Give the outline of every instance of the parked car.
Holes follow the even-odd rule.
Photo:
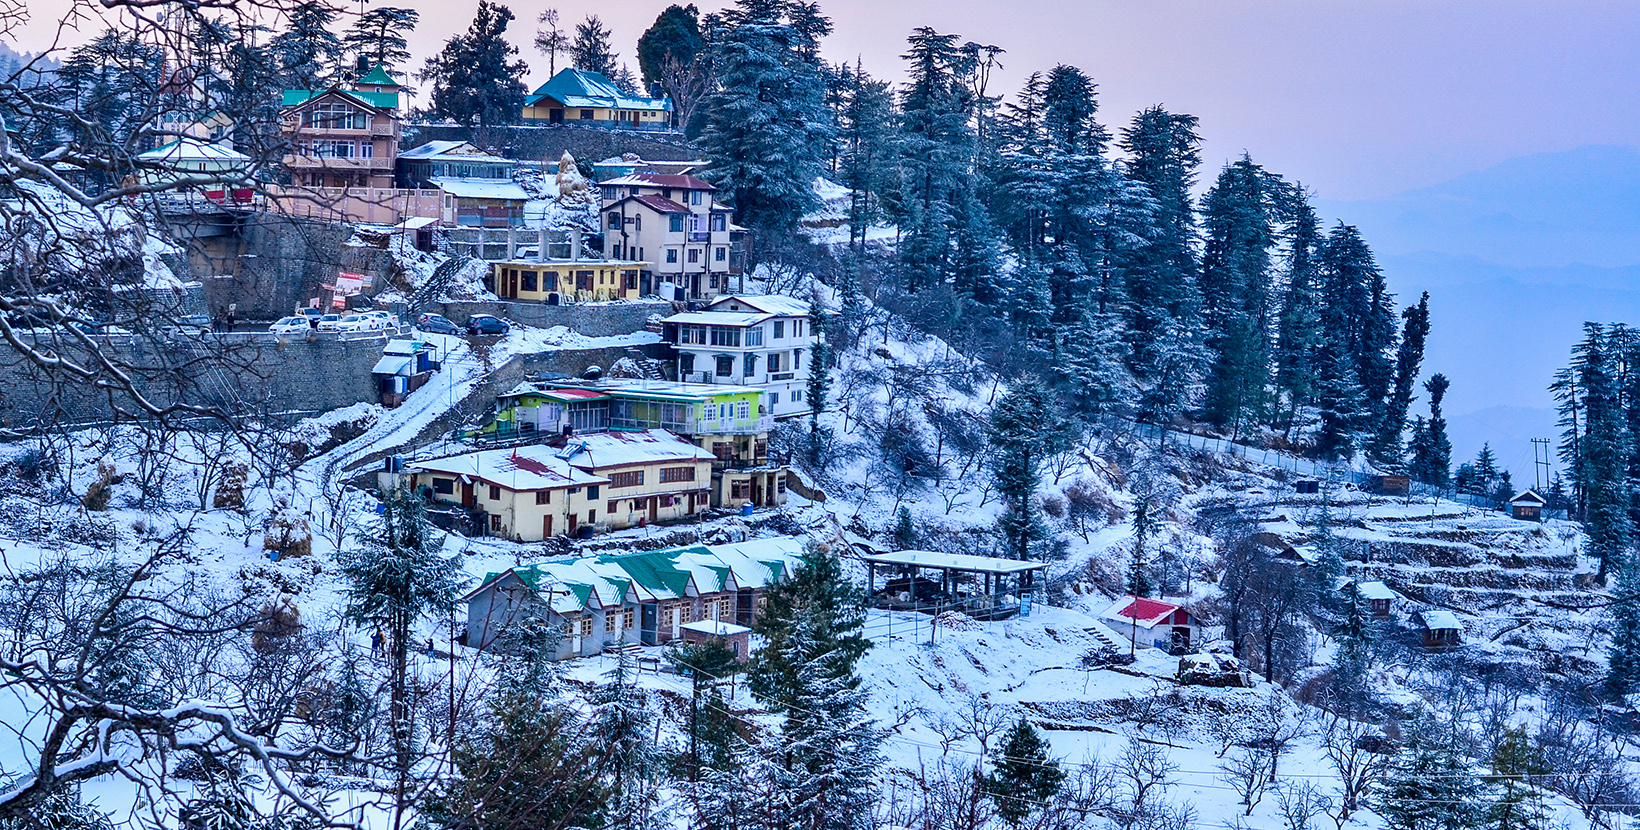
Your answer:
[[[439,314],[425,313],[418,318],[416,328],[424,332],[441,334],[458,335],[462,333],[462,329],[445,317]]]
[[[314,327],[320,331],[338,331],[337,326],[342,317],[340,314],[325,314],[320,317]]]
[[[312,307],[304,307],[296,310],[295,315],[303,318],[312,326],[317,326],[317,321],[325,314],[321,309]]]
[[[505,320],[486,314],[470,315],[466,325],[467,333],[474,335],[504,335],[510,330],[510,326]]]
[[[376,317],[365,314],[349,314],[340,318],[335,329],[340,332],[361,332],[382,330],[385,326],[383,321]]]
[[[171,322],[162,325],[159,331],[164,337],[201,337],[212,331],[212,320],[206,315],[196,314],[182,316]]]
[[[304,316],[293,316],[282,318],[269,326],[269,331],[275,334],[304,334],[312,328],[308,318]]]
[[[381,321],[381,327],[388,329],[398,329],[400,322],[397,315],[386,311],[378,310],[369,310],[361,313],[365,316],[373,317]]]

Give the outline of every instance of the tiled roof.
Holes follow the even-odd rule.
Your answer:
[[[659,213],[666,214],[690,213],[689,208],[675,201],[653,194],[646,194],[627,198],[613,204],[619,204],[630,201],[639,203]]]

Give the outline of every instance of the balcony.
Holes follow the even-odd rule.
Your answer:
[[[778,373],[773,373],[769,375],[769,382],[789,381],[795,379],[795,372],[780,372]]]
[[[762,415],[755,418],[739,419],[701,419],[696,423],[694,434],[744,434],[760,432],[765,432],[773,428],[773,419],[772,415]]]
[[[285,155],[282,162],[288,168],[294,170],[309,170],[320,169],[334,171],[376,171],[390,173],[394,170],[395,163],[393,158],[357,157],[322,157]]]

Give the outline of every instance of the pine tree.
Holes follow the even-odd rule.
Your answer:
[[[1394,365],[1390,356],[1397,346],[1393,299],[1371,252],[1356,227],[1340,224],[1330,232],[1321,252],[1321,320],[1329,349],[1341,351],[1352,363],[1353,375],[1362,393],[1363,421],[1357,428],[1374,430],[1382,422],[1394,376]]]
[[[720,87],[706,103],[707,125],[699,141],[711,163],[706,175],[736,208],[737,222],[776,238],[795,227],[799,218],[817,205],[812,184],[821,171],[831,133],[825,113],[825,86],[818,58],[806,55],[808,40],[818,36],[813,30],[798,31],[791,22],[798,4],[776,0],[740,0],[717,18],[710,38],[712,62]]]
[[[902,505],[897,512],[896,524],[894,532],[894,538],[896,550],[911,550],[917,548],[918,536],[909,509]]]
[[[916,291],[943,284],[955,277],[958,231],[975,196],[973,169],[978,143],[972,124],[975,102],[966,78],[970,64],[956,35],[940,33],[923,26],[908,36],[908,83],[900,93],[900,127],[897,143],[900,189],[897,200],[904,235],[899,251],[908,290]],[[977,285],[958,286],[971,292]]]
[[[1275,223],[1285,199],[1286,185],[1245,156],[1225,168],[1204,199],[1202,213],[1206,237],[1200,283],[1209,334],[1208,344],[1214,355],[1205,404],[1206,416],[1216,425],[1238,433],[1243,424],[1260,422],[1267,413],[1270,354],[1272,264],[1270,253],[1275,244]]]
[[[1143,496],[1136,498],[1133,520],[1133,540],[1125,585],[1126,592],[1137,597],[1148,597],[1154,591],[1148,572],[1147,543],[1155,528],[1155,523],[1150,514],[1150,498]]]
[[[601,766],[608,780],[609,805],[614,827],[646,828],[659,800],[655,780],[659,758],[650,736],[652,718],[646,707],[644,692],[635,685],[628,657],[622,652],[617,658],[616,665],[605,675],[606,679],[589,698],[592,709],[589,725],[599,741],[599,751],[604,759]]]
[[[531,695],[503,693],[488,702],[488,711],[482,721],[459,738],[450,755],[456,775],[439,779],[420,807],[424,817],[435,826],[469,828],[539,827],[555,828],[608,826],[611,795],[603,766],[610,757],[599,750],[599,738],[572,710]]]
[[[1324,493],[1310,533],[1311,544],[1316,554],[1316,562],[1311,574],[1312,591],[1321,607],[1332,607],[1336,594],[1336,586],[1346,574],[1342,540],[1333,532],[1332,495],[1330,488]]]
[[[570,62],[574,67],[583,71],[599,73],[612,80],[617,72],[616,55],[611,45],[611,32],[597,15],[588,15],[575,29],[575,34],[568,48]]]
[[[1403,327],[1395,367],[1395,380],[1375,437],[1368,449],[1368,457],[1382,469],[1390,471],[1402,470],[1403,451],[1401,438],[1423,356],[1424,346],[1429,330],[1429,294],[1425,292],[1416,306],[1408,307],[1403,313]]]
[[[415,9],[395,7],[376,7],[365,12],[355,20],[342,40],[343,45],[355,55],[365,59],[370,66],[380,66],[391,72],[410,60],[406,35],[413,31],[419,22],[419,13]]]
[[[669,6],[658,15],[654,22],[640,37],[637,44],[637,55],[644,85],[663,83],[667,64],[687,66],[707,47],[700,28],[699,11],[693,4],[683,6],[675,5]]]
[[[1322,243],[1319,220],[1300,187],[1295,186],[1289,194],[1286,210],[1288,217],[1286,225],[1287,247],[1285,255],[1286,286],[1278,316],[1274,359],[1276,389],[1287,401],[1282,427],[1289,436],[1299,408],[1310,403],[1317,393],[1320,353],[1325,341],[1320,312],[1318,253]]]
[[[398,808],[402,810],[412,760],[411,691],[409,656],[416,624],[425,617],[452,608],[465,577],[458,556],[444,557],[441,534],[427,521],[424,502],[403,488],[384,494],[380,522],[357,537],[357,546],[339,551],[335,556],[346,584],[346,619],[359,626],[381,626],[388,638],[390,703],[389,720],[392,735]]]
[[[14,819],[0,819],[0,830],[115,830],[116,826],[110,815],[83,801],[78,785],[67,785],[56,789],[32,806],[30,815]]]
[[[1469,830],[1480,827],[1485,814],[1479,802],[1485,788],[1473,776],[1449,729],[1442,729],[1440,735],[1417,731],[1404,749],[1399,752],[1376,789],[1374,807],[1391,830]]]
[[[1024,819],[1059,792],[1066,775],[1056,761],[1048,757],[1048,744],[1027,720],[1021,718],[1005,734],[994,758],[994,769],[983,778],[986,791],[995,802],[998,814],[1012,827],[1018,828]]]
[[[765,605],[754,620],[753,630],[766,639],[766,645],[754,655],[748,668],[748,685],[755,698],[784,718],[775,750],[783,761],[770,767],[779,801],[774,811],[778,826],[806,830],[862,830],[873,826],[871,814],[876,792],[875,775],[881,760],[878,749],[883,735],[867,714],[866,695],[854,666],[871,643],[861,633],[865,618],[864,598],[859,588],[842,576],[840,560],[833,554],[813,549],[793,572],[785,575],[769,588]]]
[[[850,190],[849,222],[851,247],[857,254],[864,244],[868,228],[883,218],[883,198],[892,185],[893,172],[894,100],[887,83],[870,78],[858,64],[846,75],[841,86],[842,103],[839,114],[837,177],[839,182]]]
[[[1028,559],[1033,545],[1048,537],[1035,501],[1035,493],[1039,480],[1039,466],[1043,460],[1058,419],[1051,396],[1039,382],[1027,378],[1019,382],[998,401],[990,417],[990,442],[998,451],[994,472],[1006,509],[997,524],[1006,554],[1015,559]]]
[[[288,27],[269,41],[269,48],[278,63],[280,81],[285,89],[310,90],[322,89],[339,70],[343,51],[342,41],[330,30],[339,13],[329,4],[308,0],[290,7]]]
[[[1497,742],[1490,761],[1492,774],[1483,779],[1495,786],[1501,786],[1501,792],[1496,792],[1496,801],[1486,810],[1485,827],[1489,830],[1548,830],[1552,825],[1546,813],[1542,794],[1532,782],[1532,778],[1548,774],[1551,769],[1530,739],[1523,726],[1506,729],[1503,739]]]
[[[1446,424],[1442,411],[1442,402],[1450,384],[1444,374],[1436,373],[1425,382],[1424,387],[1430,398],[1431,417],[1426,426],[1420,417],[1413,433],[1412,458],[1408,471],[1413,479],[1436,487],[1445,488],[1449,482],[1451,444],[1446,434]]]
[[[1370,610],[1367,602],[1361,595],[1355,580],[1344,585],[1338,603],[1339,617],[1331,632],[1338,646],[1333,665],[1334,692],[1340,699],[1340,703],[1356,699],[1365,692],[1367,674],[1370,668],[1373,633]]]
[[[1069,400],[1075,403],[1077,412],[1092,415],[1103,414],[1118,405],[1132,400],[1134,383],[1123,362],[1126,349],[1121,341],[1119,317],[1114,314],[1099,315],[1092,307],[1085,309],[1076,324],[1067,330],[1054,367],[1055,373],[1065,386]],[[1024,280],[1031,284],[1041,284],[1036,280]]]
[[[1318,381],[1316,403],[1320,415],[1321,425],[1316,441],[1317,452],[1325,459],[1347,459],[1353,457],[1357,446],[1357,438],[1369,418],[1364,394],[1355,376],[1355,368],[1349,355],[1339,350],[1331,349],[1323,354]]]
[[[518,50],[505,39],[506,28],[515,16],[505,5],[480,0],[474,20],[467,32],[451,37],[438,55],[428,58],[417,78],[433,85],[428,113],[434,117],[449,119],[468,127],[485,127],[515,123],[520,117],[526,89],[523,79],[529,68],[522,60],[515,60]]]

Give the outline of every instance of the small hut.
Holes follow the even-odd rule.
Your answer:
[[[1397,596],[1383,581],[1366,581],[1354,583],[1357,591],[1362,598],[1368,602],[1373,616],[1379,618],[1386,618],[1390,616],[1392,609],[1392,605]],[[1346,587],[1351,583],[1345,582]]]
[[[1395,496],[1406,496],[1410,494],[1410,477],[1405,475],[1380,475],[1372,478],[1371,482],[1373,492],[1380,495]]]
[[[1189,650],[1199,634],[1199,626],[1190,613],[1181,606],[1163,601],[1128,595],[1120,598],[1101,614],[1100,618],[1108,628],[1132,640],[1136,647],[1152,647],[1170,652],[1181,653]]]
[[[1461,647],[1463,626],[1453,613],[1444,609],[1423,609],[1413,613],[1412,620],[1421,637],[1421,646],[1428,651],[1449,651]]]
[[[749,656],[750,644],[749,640],[751,628],[717,620],[701,620],[680,625],[681,636],[685,643],[692,644],[703,643],[715,639],[721,639],[733,650],[737,661],[744,662]]]
[[[1511,514],[1514,519],[1526,521],[1542,521],[1542,514],[1547,502],[1543,497],[1538,494],[1534,490],[1528,489],[1510,500]]]
[[[433,345],[425,342],[408,340],[392,340],[387,343],[381,358],[372,370],[379,389],[382,404],[389,408],[395,408],[411,393],[426,383],[439,364],[434,359]]]

